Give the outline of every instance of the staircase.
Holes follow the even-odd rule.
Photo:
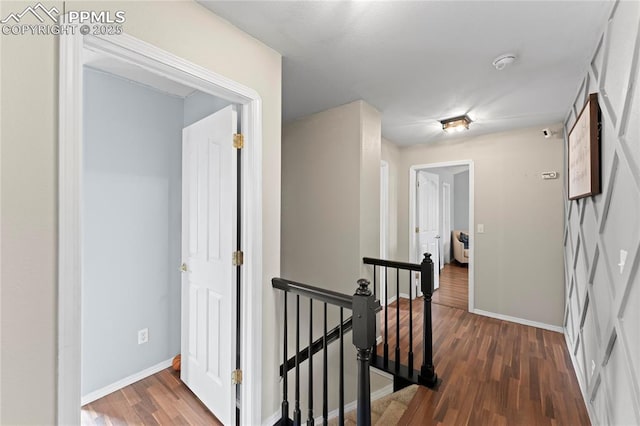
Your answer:
[[[280,370],[282,381],[282,413],[279,425],[302,425],[300,376],[302,367],[307,369],[306,422],[308,426],[315,424],[314,413],[314,392],[319,392],[314,386],[314,362],[321,355],[322,375],[320,392],[322,396],[321,419],[322,424],[346,425],[395,424],[401,417],[420,385],[431,387],[436,386],[437,378],[432,360],[431,298],[433,291],[433,262],[427,252],[421,264],[416,264],[369,258],[364,258],[363,262],[373,268],[373,293],[370,288],[370,282],[364,279],[358,280],[358,288],[352,296],[281,278],[274,278],[271,285],[283,293],[283,360]],[[414,366],[413,323],[411,303],[409,303],[410,314],[407,323],[401,325],[399,309],[396,309],[395,342],[391,340],[389,331],[388,300],[389,270],[395,274],[396,295],[400,295],[401,270],[408,277],[409,301],[413,298],[414,274],[419,273],[424,308],[422,322],[422,361],[418,371]],[[344,335],[351,331],[352,341],[357,351],[357,406],[355,412],[345,413],[344,368]],[[338,370],[338,412],[336,417],[329,420],[328,407],[328,397],[337,390],[329,391],[328,345],[338,343],[338,366],[331,367]],[[370,371],[372,367],[393,375],[394,393],[372,403],[370,391]],[[308,345],[300,350],[300,333],[301,297],[306,299],[308,327]],[[323,333],[314,341],[313,309],[321,307]],[[328,309],[337,310],[338,324],[328,331]],[[289,402],[289,371],[294,371],[294,400],[291,408]],[[404,354],[400,339],[400,329],[408,328],[409,343]],[[378,276],[382,279],[384,291],[383,306],[377,298]],[[289,297],[295,297],[295,318],[289,319]],[[295,353],[289,358],[289,332],[294,336]],[[378,334],[377,314],[383,310],[384,322]],[[380,333],[383,343],[378,347],[376,339]],[[351,311],[351,316],[345,319],[345,311]],[[390,347],[395,348],[390,357]]]

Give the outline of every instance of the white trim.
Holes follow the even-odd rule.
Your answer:
[[[265,419],[264,418],[260,424],[263,426],[273,426],[277,424],[279,424],[279,422],[282,416],[282,412],[281,409],[279,409],[271,415]]]
[[[173,358],[170,358],[146,369],[117,381],[111,384],[82,396],[81,405],[83,406],[121,389],[132,384],[157,373],[167,368],[171,367]]]
[[[579,383],[579,387],[592,425],[598,425],[597,417],[593,411],[588,395],[586,394],[587,390],[587,386],[584,386],[583,378],[576,358],[573,352],[571,343],[569,340],[569,334],[566,329],[566,327],[563,327],[564,332],[565,342],[567,346],[567,350],[569,354],[576,377]],[[600,385],[603,386],[602,382]]]
[[[393,384],[389,384],[380,389],[376,391],[371,393],[371,402],[382,398],[393,393]],[[357,401],[353,401],[344,405],[344,411],[345,414],[355,410],[357,407]],[[337,408],[328,413],[328,420],[338,417],[339,412],[338,408]],[[320,416],[315,418],[315,424],[323,424],[323,420],[322,416]]]
[[[397,295],[395,295],[393,296],[387,300],[387,305],[388,305],[396,301],[397,299]],[[399,295],[401,299],[405,299],[409,300],[409,295],[405,293],[400,292]],[[416,294],[415,294],[412,300],[414,300],[421,296]]]
[[[561,326],[552,325],[526,319],[491,312],[478,309],[475,309],[472,313],[479,315],[493,318],[506,321],[534,327],[556,332],[563,333],[564,335],[564,328]]]
[[[262,175],[262,110],[260,97],[256,91],[128,35],[98,37],[81,35],[78,30],[69,35],[60,36],[59,101],[59,203],[58,315],[58,368],[57,423],[63,425],[80,423],[81,307],[81,225],[80,217],[81,199],[82,143],[82,81],[83,49],[98,51],[196,89],[242,105],[242,124],[246,142],[243,151],[243,247],[245,254],[242,301],[242,365],[244,380],[240,389],[242,401],[242,424],[258,424],[261,418],[262,396],[262,363],[259,355],[262,351]]]
[[[457,160],[445,162],[414,165],[410,166],[409,173],[409,261],[413,263],[420,263],[422,259],[416,259],[415,238],[415,228],[416,202],[415,195],[416,191],[417,171],[422,170],[436,168],[455,166],[469,166],[469,233],[468,296],[468,312],[474,312],[475,300],[475,222],[474,214],[475,208],[475,177],[474,164],[473,160]],[[420,288],[415,294],[421,294]]]

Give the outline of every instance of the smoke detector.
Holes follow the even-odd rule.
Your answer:
[[[509,54],[504,54],[499,56],[495,58],[492,64],[496,69],[496,70],[500,71],[502,70],[514,62],[517,58],[515,54],[507,53]]]

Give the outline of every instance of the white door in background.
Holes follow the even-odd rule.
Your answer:
[[[237,115],[231,105],[183,129],[182,209],[182,299],[181,350],[182,356],[181,379],[223,424],[235,424],[235,391],[230,378],[234,369],[235,325],[233,308],[235,301],[235,276],[232,263],[235,236],[236,172],[234,150],[232,143],[237,126]]]
[[[440,257],[439,242],[440,238],[439,231],[439,176],[435,174],[423,171],[417,172],[417,227],[416,231],[417,239],[417,246],[418,251],[417,255],[418,263],[422,261],[424,252],[431,253],[431,258],[434,265],[434,289],[439,288]]]
[[[451,188],[449,183],[443,183],[443,198],[442,196],[443,204],[442,209],[443,215],[442,224],[443,222],[441,239],[442,249],[442,253],[440,265],[441,265],[441,270],[444,266],[445,262],[450,263],[451,243]]]

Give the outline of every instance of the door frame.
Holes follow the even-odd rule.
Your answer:
[[[475,251],[474,247],[475,243],[474,220],[474,164],[473,160],[457,160],[444,162],[413,165],[409,168],[409,252],[410,263],[420,263],[422,259],[416,259],[415,233],[417,209],[416,202],[417,180],[418,171],[453,166],[469,166],[469,248],[468,297],[468,312],[474,312],[475,274]],[[416,289],[416,295],[420,293],[420,289]]]
[[[390,197],[389,186],[389,164],[386,160],[381,160],[380,171],[380,227],[380,258],[388,261],[389,252],[390,230],[390,205],[389,201]],[[386,300],[385,285],[386,278],[381,271],[380,276],[378,293],[380,301]]]
[[[447,229],[444,224],[447,223],[448,225],[448,233],[450,236],[452,229],[451,222],[452,210],[451,193],[452,193],[450,184],[444,181],[442,184],[443,189],[442,196],[442,213],[443,211],[442,225],[443,235]],[[442,242],[442,250],[441,263],[440,269],[444,268],[446,258],[448,257],[450,262],[451,258],[451,242],[449,242],[449,246],[447,251],[445,252],[444,242]],[[449,214],[445,214],[445,208],[447,213]]]
[[[82,226],[81,222],[82,190],[82,167],[83,51],[87,49],[98,51],[199,90],[240,105],[242,132],[245,138],[245,146],[242,151],[242,209],[241,213],[242,243],[244,252],[243,291],[241,295],[241,354],[243,381],[240,391],[242,406],[241,424],[261,424],[262,372],[262,289],[262,101],[258,93],[254,90],[129,35],[101,36],[81,35],[77,28],[73,33],[59,36],[59,83],[58,270],[57,424],[79,424],[81,409],[81,338]]]

